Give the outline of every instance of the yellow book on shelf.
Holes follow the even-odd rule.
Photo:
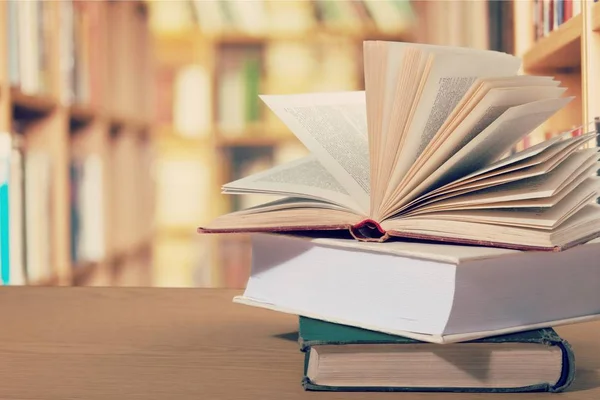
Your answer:
[[[269,194],[285,198],[224,215],[198,229],[202,233],[312,231],[316,235],[334,231],[365,241],[384,241],[396,237],[531,250],[562,250],[600,235],[600,209],[592,200],[598,198],[597,153],[584,147],[597,134],[594,130],[575,137],[567,132],[508,156],[510,149],[572,100],[553,77],[518,75],[521,59],[505,53],[456,47],[367,40],[364,44],[365,91],[261,96],[263,100],[310,151],[310,155],[225,184],[222,193],[234,195]]]

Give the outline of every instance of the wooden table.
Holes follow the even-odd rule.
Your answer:
[[[231,299],[239,291],[212,289],[18,287],[0,288],[0,399],[192,399],[196,400],[239,399],[349,399],[368,398],[431,399],[436,398],[475,399],[552,399],[600,399],[600,323],[590,323],[556,329],[574,345],[578,369],[576,380],[569,392],[562,394],[484,394],[384,393],[330,393],[304,392],[300,384],[302,373],[302,357],[296,341],[297,317],[231,303]]]

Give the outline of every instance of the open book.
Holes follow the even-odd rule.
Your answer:
[[[223,193],[238,195],[257,193],[280,196],[272,202],[221,216],[198,230],[202,233],[301,231],[323,231],[342,230],[359,240],[382,241],[395,237],[523,249],[561,250],[600,235],[600,212],[593,201],[598,197],[598,153],[588,145],[598,133],[584,125],[584,135],[573,137],[567,132],[520,152],[509,155],[510,148],[572,100],[553,77],[518,75],[521,59],[504,53],[463,48],[366,40],[364,47],[365,91],[261,96],[267,105],[311,152],[308,156],[223,185]]]

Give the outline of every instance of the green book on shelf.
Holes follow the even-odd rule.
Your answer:
[[[256,55],[249,53],[244,60],[243,65],[243,70],[245,82],[246,106],[245,112],[246,122],[255,122],[259,121],[260,117],[259,91],[260,83],[260,62]]]
[[[304,317],[299,318],[299,341],[301,350],[305,355],[303,385],[306,390],[323,391],[398,391],[471,392],[560,392],[569,387],[573,381],[575,372],[574,354],[568,342],[562,338],[552,328],[547,328],[481,339],[468,342],[447,344],[434,344]]]

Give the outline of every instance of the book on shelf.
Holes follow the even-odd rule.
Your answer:
[[[464,48],[366,40],[364,44],[365,91],[315,93],[290,95],[263,95],[262,99],[308,149],[310,155],[225,184],[222,192],[230,195],[267,194],[284,198],[220,216],[197,230],[202,233],[308,231],[348,233],[358,240],[382,242],[395,237],[530,250],[561,251],[600,235],[600,213],[589,201],[598,196],[598,181],[595,175],[598,165],[596,149],[585,147],[597,134],[593,126],[583,126],[583,134],[573,137],[569,131],[510,156],[511,148],[572,100],[554,77],[518,75],[521,59],[505,53]]]
[[[259,122],[261,114],[259,99],[259,86],[262,73],[262,57],[259,47],[238,47],[234,46],[221,49],[218,62],[219,73],[217,79],[217,113],[218,125],[223,131],[223,135],[235,135],[243,133],[245,127],[250,124]]]
[[[182,2],[174,6],[152,2],[154,10],[154,25],[161,31],[181,31],[196,25],[203,34],[214,36],[231,32],[241,33],[247,35],[263,35],[269,33],[305,33],[318,26],[350,32],[366,30],[373,27],[382,32],[393,33],[403,32],[414,26],[415,18],[411,2],[407,0],[391,0],[369,1],[360,0],[312,1],[287,1],[283,2],[258,0],[250,2],[221,2],[198,0],[192,0],[189,5]]]
[[[49,28],[51,27],[51,7],[48,2],[38,0],[25,2],[12,0],[6,2],[8,16],[7,21],[9,79],[11,86],[18,87],[23,93],[32,94],[48,93],[51,86],[49,76],[50,70],[48,49],[50,44]]]
[[[4,133],[0,135],[0,279],[2,284],[8,284],[10,277],[10,241],[9,237],[10,229],[9,206],[10,163],[11,155],[11,144],[9,135]]]
[[[69,167],[70,216],[71,262],[76,265],[88,262],[99,262],[105,257],[104,222],[104,206],[103,167],[101,157],[95,153],[85,156],[76,156],[71,159]]]
[[[561,25],[577,15],[581,14],[582,0],[534,0],[531,5],[533,9],[532,13],[535,38],[537,40],[546,36],[554,30],[558,29]]]
[[[31,149],[26,150],[21,135],[2,132],[0,136],[0,261],[1,285],[18,285],[47,278],[52,274],[52,236],[51,205],[52,185],[51,180],[52,162],[48,154],[40,150]],[[15,130],[19,131],[19,127],[15,125]]]
[[[575,355],[569,343],[550,328],[546,328],[480,339],[465,343],[450,344],[441,346],[411,339],[305,317],[299,317],[299,337],[300,349],[305,355],[302,384],[305,389],[315,391],[416,391],[451,392],[562,392],[572,385],[575,375]]]
[[[428,243],[417,241],[390,241],[382,243],[365,242],[340,238],[273,234],[252,234],[251,238],[252,260],[250,275],[244,292],[233,299],[235,303],[401,336],[425,342],[441,344],[464,342],[494,336],[600,319],[600,283],[597,260],[600,255],[600,238],[564,252],[526,252],[504,248]]]

